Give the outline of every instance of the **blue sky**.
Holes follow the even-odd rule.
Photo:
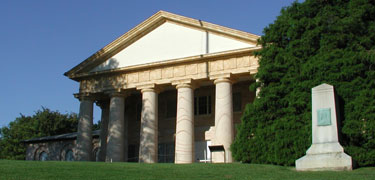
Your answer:
[[[160,10],[164,10],[177,14],[256,34],[261,35],[263,28],[274,21],[279,14],[282,7],[290,5],[294,0],[184,0],[142,0],[102,1],[92,0],[88,1],[68,0],[59,1],[55,0],[5,0],[0,2],[0,50],[2,67],[0,73],[0,127],[7,125],[21,114],[31,115],[43,106],[52,110],[57,110],[62,113],[79,112],[79,102],[72,94],[78,92],[78,83],[65,77],[63,73],[67,71],[118,37]],[[94,121],[98,121],[100,117],[100,108],[94,107]]]

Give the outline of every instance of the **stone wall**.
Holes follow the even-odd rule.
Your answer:
[[[53,140],[34,142],[30,142],[26,143],[26,160],[41,160],[41,155],[44,151],[47,155],[47,159],[45,160],[58,161],[63,161],[67,160],[66,154],[67,154],[69,150],[73,151],[73,158],[75,158],[75,148],[76,140],[74,139],[71,139],[67,140]],[[99,141],[98,137],[93,139],[93,144],[94,150],[93,154],[95,154],[98,149],[99,145]]]

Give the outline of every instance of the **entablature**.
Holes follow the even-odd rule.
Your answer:
[[[134,89],[143,85],[149,84],[162,85],[170,84],[175,81],[186,79],[191,79],[197,81],[208,81],[214,77],[223,74],[231,74],[235,76],[248,76],[257,72],[258,64],[258,59],[253,53],[261,48],[258,47],[256,48],[249,48],[227,52],[178,59],[171,61],[140,65],[136,67],[129,67],[102,72],[97,72],[85,74],[81,74],[77,79],[80,83],[80,93],[100,93],[112,90],[124,89]]]

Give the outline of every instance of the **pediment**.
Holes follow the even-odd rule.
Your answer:
[[[248,33],[193,19],[162,11],[160,11],[142,23],[120,37],[69,71],[64,74],[72,78],[75,74],[86,73],[92,73],[152,63],[165,61],[187,57],[228,51],[247,48],[255,47],[258,36]]]
[[[210,53],[214,53],[226,51],[251,47],[255,47],[256,44],[238,40],[213,33],[200,30],[169,22],[166,22],[144,36],[98,66],[92,69],[91,72],[95,72],[100,71],[114,69],[143,64],[175,59],[192,56],[200,55]]]

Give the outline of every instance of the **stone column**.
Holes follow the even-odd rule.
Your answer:
[[[215,105],[215,134],[214,145],[223,145],[225,150],[225,159],[227,163],[233,162],[232,155],[230,147],[234,139],[233,111],[232,96],[232,81],[228,78],[219,78],[214,81],[215,86],[216,84]],[[223,162],[224,158],[223,153],[217,152],[218,153],[213,153],[214,159],[217,162]]]
[[[175,164],[191,163],[195,162],[194,161],[194,102],[194,97],[193,88],[191,83],[180,83],[176,85],[177,91],[177,108],[176,129],[175,152]]]
[[[96,103],[98,104],[97,105],[101,107],[102,112],[101,115],[100,140],[99,161],[105,161],[106,157],[107,140],[108,132],[109,111],[109,103],[106,101],[100,101]]]
[[[92,136],[93,114],[93,99],[87,96],[81,96],[79,97],[80,101],[80,105],[79,118],[77,135],[76,150],[76,159],[79,161],[91,161],[92,159]]]
[[[109,162],[119,162],[124,161],[125,157],[124,150],[125,143],[125,139],[124,130],[125,132],[124,115],[125,105],[124,103],[125,95],[120,93],[111,93],[110,95],[109,114],[108,135],[107,140],[106,161]]]
[[[250,70],[250,75],[254,78],[255,78],[257,71],[258,73],[257,69],[254,69]],[[258,98],[259,98],[259,94],[261,90],[262,84],[261,86],[256,88],[255,97]],[[255,83],[259,83],[260,80],[258,78],[254,80],[257,82]]]
[[[142,96],[142,107],[141,120],[140,137],[139,158],[139,162],[150,163],[158,163],[158,94],[154,87],[149,87],[147,88],[141,88]]]

